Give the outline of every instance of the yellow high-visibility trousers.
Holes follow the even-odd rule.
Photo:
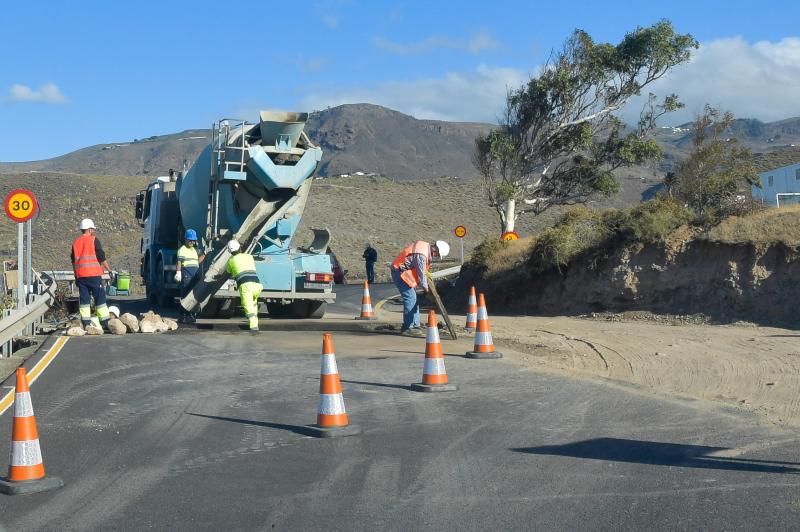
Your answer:
[[[261,283],[251,282],[247,282],[238,286],[238,290],[240,295],[241,304],[244,310],[245,316],[248,318],[250,330],[258,330],[258,299],[263,289]]]

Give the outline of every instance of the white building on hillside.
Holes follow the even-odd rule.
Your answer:
[[[753,199],[760,201],[764,204],[776,207],[792,204],[800,204],[800,163],[790,165],[760,173],[759,176],[763,188],[752,186],[752,193]]]

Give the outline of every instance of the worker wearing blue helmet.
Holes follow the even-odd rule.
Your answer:
[[[196,245],[198,240],[196,231],[193,229],[186,229],[184,236],[185,243],[179,248],[177,253],[176,272],[174,278],[176,282],[180,283],[180,298],[184,297],[188,292],[190,283],[199,268],[200,264],[204,260],[204,255],[198,253]],[[195,321],[195,316],[190,313],[181,310],[182,314],[179,321],[191,323]]]

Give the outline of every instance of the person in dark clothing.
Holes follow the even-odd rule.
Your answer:
[[[378,255],[377,251],[372,247],[370,242],[365,243],[365,250],[362,256],[365,260],[367,280],[369,284],[374,283],[375,277],[374,266],[378,259]]]
[[[105,330],[110,316],[106,302],[105,291],[102,285],[102,276],[106,271],[111,272],[105,253],[99,241],[95,236],[95,225],[91,219],[83,219],[80,224],[81,235],[72,243],[71,260],[79,293],[79,309],[82,324],[84,328],[91,323],[91,298],[94,297],[97,317]]]

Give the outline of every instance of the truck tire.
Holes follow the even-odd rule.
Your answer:
[[[223,299],[219,301],[216,313],[216,317],[220,319],[229,319],[233,317],[236,313],[238,307],[236,299]]]
[[[164,308],[170,303],[172,298],[167,297],[166,290],[164,286],[164,282],[163,263],[161,258],[159,258],[157,263],[156,270],[155,294],[157,307]]]
[[[265,304],[270,318],[275,319],[281,319],[289,317],[290,312],[292,305],[286,305],[276,302],[269,302]]]
[[[199,317],[204,318],[211,319],[216,318],[218,308],[219,304],[219,300],[211,298],[199,314]]]
[[[326,312],[327,308],[327,301],[308,301],[308,309],[306,317],[312,319],[319,319],[323,318]]]
[[[146,299],[147,303],[153,305],[157,303],[157,299],[155,291],[153,290],[153,286],[154,280],[150,273],[149,260],[149,255],[145,259],[145,265],[143,268],[143,272],[142,277],[145,285]]]

